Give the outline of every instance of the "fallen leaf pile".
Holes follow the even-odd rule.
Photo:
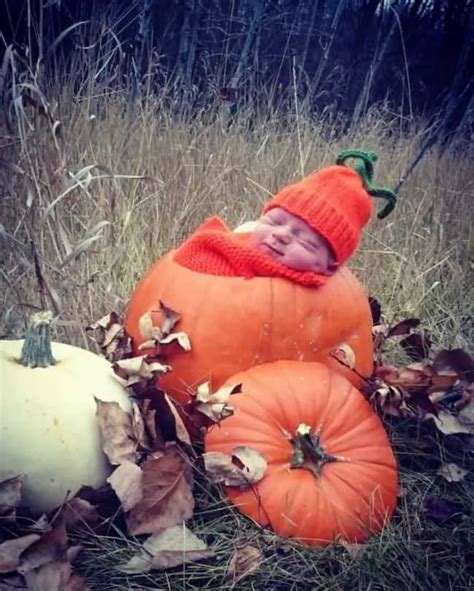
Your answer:
[[[241,384],[212,391],[210,383],[200,384],[187,404],[180,405],[159,388],[159,376],[172,369],[168,362],[175,347],[189,351],[192,345],[186,333],[174,331],[181,318],[177,312],[160,302],[157,310],[143,315],[139,323],[144,342],[140,349],[144,354],[132,358],[131,343],[118,314],[113,312],[86,328],[104,356],[110,361],[117,380],[129,389],[132,408],[128,414],[116,403],[96,400],[97,419],[101,434],[103,450],[113,468],[105,487],[97,491],[83,487],[75,497],[53,514],[36,519],[20,520],[22,475],[0,483],[0,525],[6,523],[7,539],[0,544],[0,590],[26,589],[37,591],[87,591],[88,587],[71,565],[82,548],[69,544],[67,532],[79,525],[93,528],[105,520],[98,507],[114,498],[113,517],[118,507],[124,525],[131,536],[146,536],[131,559],[115,566],[121,573],[134,574],[175,567],[187,562],[214,559],[217,552],[187,528],[186,522],[193,517],[195,505],[194,490],[196,473],[205,473],[209,481],[224,486],[250,487],[264,476],[267,467],[265,459],[256,449],[243,446],[235,448],[231,455],[201,452],[203,438],[207,430],[233,414],[232,398],[241,392]],[[420,320],[411,317],[390,328],[380,324],[380,305],[373,299],[375,368],[373,375],[364,381],[363,392],[381,414],[431,421],[443,435],[458,434],[471,438],[474,433],[474,361],[468,352],[459,349],[431,353],[432,343],[420,330]],[[232,586],[258,569],[262,560],[262,551],[256,546],[249,544],[236,548],[227,567],[226,582]],[[447,500],[427,497],[423,509],[426,516],[438,523],[455,520],[461,509]],[[398,343],[413,362],[401,367],[383,363],[384,348],[388,341]],[[469,472],[452,462],[441,465],[435,476],[450,483],[461,482]],[[349,368],[354,367],[353,350],[344,343],[332,355]],[[345,547],[352,556],[361,551],[359,545]]]
[[[99,517],[94,507],[84,500],[79,498],[73,499],[62,507],[49,521],[44,515],[35,522],[30,521],[27,526],[16,523],[16,513],[21,501],[21,477],[16,477],[0,483],[0,523],[6,522],[11,532],[15,530],[16,535],[0,544],[0,589],[7,591],[19,589],[35,591],[90,591],[82,577],[74,573],[72,564],[81,550],[81,546],[70,546],[67,532],[79,523],[92,525],[96,523]]]
[[[175,345],[189,351],[191,344],[186,334],[173,331],[181,316],[160,302],[158,310],[140,318],[140,327],[145,340],[142,356],[131,357],[132,347],[118,314],[113,312],[86,328],[102,353],[111,363],[116,379],[130,391],[132,409],[130,413],[124,412],[116,402],[106,402],[96,399],[96,413],[104,452],[114,469],[107,480],[108,489],[119,505],[129,535],[135,536],[148,535],[137,552],[127,563],[117,565],[116,569],[130,574],[174,567],[186,562],[213,559],[215,551],[188,529],[185,522],[193,516],[195,501],[193,467],[208,468],[210,479],[217,483],[232,483],[245,487],[263,477],[266,467],[265,459],[252,448],[237,448],[230,457],[220,453],[218,460],[211,457],[200,459],[191,442],[201,441],[208,428],[233,414],[230,396],[240,393],[240,385],[213,391],[208,383],[200,385],[187,405],[179,406],[157,386],[159,375],[171,369],[166,363],[166,357]],[[69,546],[67,531],[80,523],[92,526],[99,521],[99,514],[87,498],[110,502],[110,494],[107,489],[96,491],[83,487],[77,496],[53,515],[43,516],[32,526],[26,527],[15,522],[17,511],[21,504],[21,476],[0,483],[0,514],[9,522],[9,538],[0,545],[0,589],[31,589],[37,591],[86,591],[87,587],[82,579],[74,573],[71,564],[81,549],[77,546]]]
[[[409,318],[389,327],[380,324],[380,306],[377,304],[373,330],[375,366],[372,377],[364,381],[363,390],[375,407],[385,414],[404,417],[414,417],[421,421],[432,421],[438,430],[445,435],[460,434],[474,436],[474,359],[469,353],[461,349],[443,350],[433,353],[431,338],[421,332],[415,332],[422,326],[418,318]],[[389,341],[396,341],[413,362],[400,367],[384,363],[383,358],[384,345]],[[375,299],[370,303],[375,307]]]
[[[144,375],[139,383],[131,384],[135,389],[131,416],[113,402],[97,402],[97,415],[103,438],[103,449],[115,469],[109,477],[108,482],[120,501],[129,533],[133,535],[148,534],[140,551],[126,563],[116,568],[126,573],[140,573],[155,569],[170,568],[187,562],[214,558],[215,552],[185,526],[185,522],[193,516],[195,502],[193,492],[193,466],[198,463],[198,456],[191,444],[191,439],[186,424],[191,425],[195,436],[203,435],[207,426],[214,424],[233,413],[228,398],[240,391],[240,387],[224,388],[213,393],[207,384],[200,387],[189,404],[181,408],[156,386],[154,376]],[[239,486],[247,486],[263,477],[266,466],[264,458],[257,452],[249,448],[235,449],[232,456],[223,456],[220,461],[227,464],[227,473],[239,474],[238,482]],[[227,482],[221,477],[226,468],[210,471],[209,477],[217,483]],[[205,467],[212,464],[212,459],[205,460],[209,454],[203,454]]]
[[[126,334],[121,317],[114,311],[100,319],[92,323],[86,327],[86,331],[99,348],[103,356],[109,361],[114,362],[131,355],[132,350],[130,337]]]

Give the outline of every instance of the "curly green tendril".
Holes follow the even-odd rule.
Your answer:
[[[348,149],[339,153],[336,159],[336,165],[344,165],[347,159],[354,159],[357,161],[351,167],[361,176],[365,188],[371,196],[385,199],[387,203],[383,209],[377,215],[378,219],[382,219],[386,217],[392,212],[396,205],[397,196],[395,192],[387,188],[373,184],[374,170],[374,164],[378,158],[377,152],[371,151],[367,151],[356,149]]]

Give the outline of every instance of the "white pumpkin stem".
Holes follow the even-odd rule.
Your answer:
[[[45,368],[57,363],[52,354],[50,334],[50,327],[52,322],[53,316],[50,311],[42,311],[32,315],[30,319],[26,335],[24,341],[19,362],[23,365],[32,368],[40,367]]]
[[[295,437],[292,438],[293,450],[292,458],[290,464],[290,468],[304,468],[312,472],[316,477],[320,477],[325,464],[331,462],[339,461],[340,458],[327,454],[322,445],[319,437],[316,433],[311,434],[311,428],[305,424],[301,424],[297,429]]]

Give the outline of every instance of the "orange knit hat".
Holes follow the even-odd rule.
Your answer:
[[[376,153],[357,150],[346,150],[337,157],[336,164],[313,173],[301,181],[283,188],[263,208],[263,214],[276,207],[280,207],[288,212],[301,218],[325,238],[333,249],[337,262],[344,263],[353,253],[357,247],[362,229],[369,221],[372,211],[371,196],[383,197],[390,201],[378,217],[385,217],[394,208],[396,196],[392,191],[372,185],[373,173],[373,163],[377,158]],[[359,158],[356,166],[352,168],[343,163],[349,158]]]

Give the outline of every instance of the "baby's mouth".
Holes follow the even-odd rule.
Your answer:
[[[263,245],[268,249],[274,253],[280,255],[280,256],[284,254],[283,253],[275,248],[275,247],[270,244],[263,242]]]

